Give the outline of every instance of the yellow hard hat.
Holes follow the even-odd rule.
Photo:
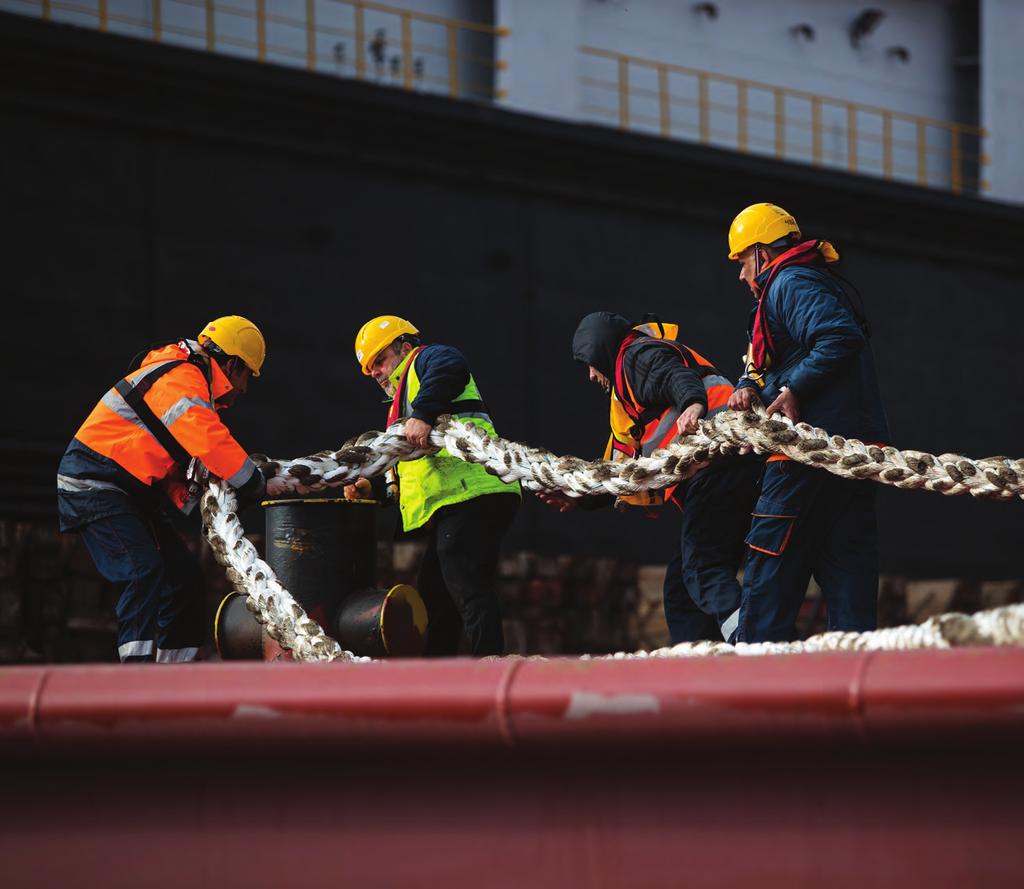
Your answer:
[[[412,323],[395,315],[384,315],[371,319],[360,328],[355,340],[355,354],[364,375],[370,376],[370,368],[380,352],[404,334],[418,335],[419,331]]]
[[[769,245],[790,235],[801,236],[800,229],[794,217],[781,207],[770,203],[757,203],[744,209],[734,218],[728,234],[729,250],[728,258],[732,260],[739,259],[740,254],[754,244],[762,244]]]
[[[260,375],[260,371],[265,359],[266,350],[265,339],[256,325],[242,316],[233,315],[218,318],[207,324],[198,337],[199,345],[206,345],[211,342],[223,353],[241,358],[256,378]]]

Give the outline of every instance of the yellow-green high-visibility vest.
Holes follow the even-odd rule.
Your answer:
[[[423,526],[439,508],[469,500],[482,495],[499,493],[522,496],[519,482],[509,484],[488,473],[483,466],[463,461],[443,449],[435,455],[398,463],[399,503],[404,530],[409,531]],[[491,419],[487,413],[474,378],[470,375],[469,381],[460,395],[452,401],[453,416],[479,426],[492,435],[497,435]],[[418,393],[420,386],[414,360],[421,349],[417,348],[408,354],[389,377],[402,401],[398,408],[397,417],[410,416],[410,406]],[[465,412],[458,412],[459,402],[467,402]]]

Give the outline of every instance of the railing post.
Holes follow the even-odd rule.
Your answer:
[[[266,0],[256,0],[257,50],[259,62],[264,62],[266,58]]]
[[[458,35],[457,26],[450,23],[447,27],[447,45],[448,67],[449,93],[450,97],[458,97],[459,93],[458,48],[457,41]]]
[[[926,138],[925,120],[918,119],[916,124],[917,166],[917,179],[919,185],[927,185],[928,180],[927,167]]]
[[[813,164],[817,166],[821,166],[823,161],[822,140],[822,104],[821,97],[814,95],[811,99],[811,105],[812,151],[812,156]]]
[[[709,107],[708,84],[708,76],[702,73],[698,75],[699,107],[700,141],[704,145],[709,141],[710,135]]]
[[[401,15],[402,66],[403,64],[404,88],[407,90],[413,90],[413,58],[411,22],[411,16],[409,12],[405,11]]]
[[[618,60],[618,79],[619,101],[619,125],[621,129],[629,129],[629,93],[628,70],[628,59],[621,55]]]
[[[785,154],[785,103],[783,91],[779,88],[774,88],[775,124],[775,156],[778,158],[783,158]]]
[[[98,24],[99,30],[104,32],[108,30],[108,5],[107,0],[98,0]]]
[[[858,167],[857,144],[857,121],[856,117],[857,113],[856,108],[853,104],[847,104],[847,133],[848,169],[852,172],[856,172]]]
[[[883,174],[885,178],[890,179],[893,177],[893,152],[892,129],[892,113],[887,111],[883,113],[882,117],[883,129],[882,137],[883,141]]]
[[[990,158],[986,149],[987,145],[988,131],[983,128],[977,129],[978,159],[978,164],[977,173],[978,177],[977,190],[979,193],[990,188],[990,184],[984,177],[985,169],[990,163]]]
[[[152,0],[152,30],[154,42],[160,42],[162,38],[162,13],[161,0]]]
[[[216,44],[215,25],[215,0],[205,0],[206,40],[206,49],[211,52],[215,51]]]
[[[360,80],[365,79],[365,33],[364,10],[362,3],[356,2],[354,10],[355,20],[355,64],[356,78]]]
[[[950,181],[950,186],[953,193],[958,194],[962,191],[962,166],[961,132],[959,126],[953,125],[950,130],[951,136],[951,149],[950,158],[951,162]]]
[[[659,94],[661,135],[666,138],[671,137],[671,114],[669,90],[668,76],[668,72],[664,65],[659,65],[657,69],[658,73],[658,86]]]
[[[316,68],[316,38],[315,15],[315,0],[306,0],[306,13],[307,17],[306,26],[306,37],[307,49],[306,53],[307,69],[313,72]]]
[[[748,87],[746,81],[741,81],[737,83],[737,132],[738,150],[742,153],[746,153],[748,146],[748,122],[747,117],[748,95]]]
[[[51,4],[50,0],[42,0],[41,9],[41,15],[43,20],[48,20],[51,15]]]

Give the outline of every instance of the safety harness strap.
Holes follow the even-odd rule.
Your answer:
[[[145,427],[168,453],[176,464],[187,464],[193,456],[180,444],[167,427],[156,415],[145,401],[145,395],[159,379],[180,365],[188,363],[196,364],[203,371],[208,383],[210,382],[205,369],[197,363],[186,359],[170,361],[147,374],[135,383],[125,379],[120,380],[114,388],[134,412]]]

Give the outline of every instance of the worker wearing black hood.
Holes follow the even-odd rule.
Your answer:
[[[734,388],[708,360],[678,340],[678,326],[654,321],[635,326],[622,315],[598,311],[583,318],[574,334],[572,350],[574,360],[588,365],[591,379],[610,393],[612,437],[606,457],[625,459],[653,452],[680,434],[693,433],[700,418],[724,409]],[[642,505],[653,505],[670,500],[683,511],[680,548],[668,567],[664,587],[665,615],[673,644],[686,641],[734,638],[742,590],[735,577],[745,551],[743,543],[756,497],[761,461],[749,456],[712,464],[669,492],[646,492],[644,496],[619,499]],[[543,494],[539,498],[566,511],[578,502],[563,495]]]
[[[639,403],[650,406],[674,406],[681,415],[696,404],[703,405],[704,411],[692,411],[696,420],[707,413],[708,401],[701,375],[681,362],[679,349],[667,340],[648,337],[648,347],[627,349],[623,356],[625,374]],[[587,364],[607,380],[607,386],[592,373],[591,379],[610,389],[615,378],[617,360],[624,341],[634,330],[634,325],[623,316],[609,312],[595,312],[584,317],[573,336],[572,351],[574,360]]]

